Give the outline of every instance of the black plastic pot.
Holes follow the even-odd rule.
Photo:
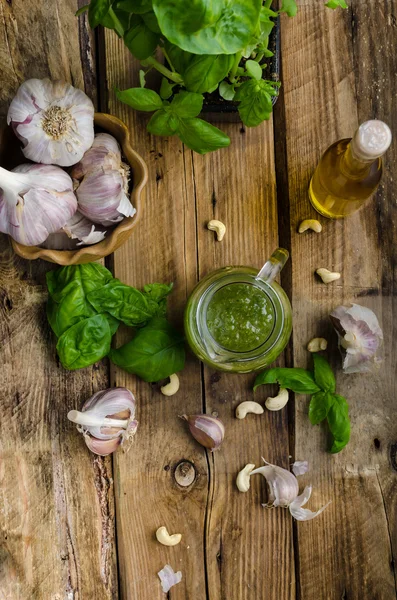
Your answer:
[[[226,100],[220,96],[218,91],[210,94],[205,94],[202,112],[207,120],[217,122],[237,122],[240,120],[237,107],[239,103]],[[280,78],[280,18],[277,17],[274,27],[270,35],[269,42],[269,50],[273,52],[273,57],[269,58],[262,61],[267,63],[267,67],[263,72],[263,79],[279,82]],[[272,100],[274,106],[279,96],[275,96]]]

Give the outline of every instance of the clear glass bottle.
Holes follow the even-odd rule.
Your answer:
[[[321,214],[329,218],[342,218],[358,210],[364,203],[377,189],[381,180],[383,167],[381,158],[390,146],[392,139],[390,128],[380,120],[371,120],[362,124],[357,131],[352,139],[343,139],[330,146],[321,158],[310,183],[309,194],[310,200],[315,209]]]
[[[245,373],[263,369],[274,361],[281,354],[288,342],[292,331],[292,309],[288,298],[281,286],[273,281],[288,258],[288,251],[279,248],[259,272],[251,267],[226,267],[213,272],[201,280],[190,296],[185,311],[185,331],[188,342],[196,356],[217,370],[239,373]]]

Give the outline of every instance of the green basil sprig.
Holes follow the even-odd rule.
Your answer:
[[[258,375],[254,384],[254,390],[259,386],[265,384],[278,383],[281,387],[289,389],[295,393],[312,395],[309,407],[309,419],[314,426],[326,419],[333,439],[330,451],[332,453],[338,453],[346,446],[350,439],[350,423],[347,400],[336,393],[336,386],[335,377],[329,364],[323,356],[313,353],[314,367],[313,372],[298,368],[278,368],[270,369]]]

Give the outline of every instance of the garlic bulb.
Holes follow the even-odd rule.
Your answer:
[[[85,443],[91,451],[98,455],[105,456],[113,452],[127,439],[131,439],[138,427],[138,423],[135,419],[135,399],[132,393],[126,388],[117,387],[98,392],[85,402],[81,412],[73,410],[68,413],[68,419],[77,424],[77,428],[84,436]]]
[[[134,215],[136,211],[130,202],[128,194],[129,176],[129,166],[122,162],[120,149],[116,140],[108,134],[99,134],[95,136],[93,146],[85,154],[81,161],[73,167],[71,174],[75,182],[75,188],[79,204],[79,209],[82,214],[92,221],[106,226],[110,226],[122,220],[125,216],[130,217]]]
[[[383,340],[383,333],[381,329],[377,318],[374,312],[368,308],[353,303],[351,307],[339,306],[330,314],[330,318],[335,329],[338,335],[339,343],[339,348],[342,354],[343,360],[343,371],[346,373],[369,372],[376,370],[382,360]]]
[[[53,164],[64,166],[70,166],[79,161],[92,144],[94,139],[94,107],[92,102],[84,92],[71,86],[67,82],[35,79],[31,79],[24,82],[19,88],[8,110],[7,123],[12,126],[17,136],[23,143],[23,152],[26,158],[38,163]]]
[[[201,415],[182,415],[181,418],[187,422],[191,433],[198,443],[212,451],[219,449],[224,438],[225,430],[223,422],[219,419],[209,415],[203,414]]]
[[[263,505],[268,508],[281,507],[288,508],[292,516],[299,521],[304,521],[311,520],[323,512],[330,502],[314,513],[308,509],[301,508],[309,500],[312,490],[311,486],[305,488],[303,493],[299,496],[299,484],[294,474],[287,470],[269,463],[263,459],[266,465],[253,471],[249,475],[262,474],[265,478],[268,485],[268,503]]]
[[[73,191],[73,182],[67,173],[60,168],[52,165],[25,164],[17,167],[11,172],[0,167],[0,231],[8,234],[20,243],[31,246],[43,243],[49,235],[61,229],[77,210],[77,201]]]

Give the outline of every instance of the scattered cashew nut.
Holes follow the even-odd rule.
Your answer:
[[[226,228],[225,224],[218,220],[212,220],[208,222],[207,226],[208,230],[215,231],[217,236],[217,241],[222,241],[226,232]]]
[[[266,399],[265,405],[268,410],[272,411],[276,411],[280,410],[285,407],[289,399],[289,394],[288,390],[284,388],[280,388],[279,393],[276,397],[270,397]]]
[[[162,544],[166,546],[174,546],[180,543],[182,536],[181,534],[176,534],[170,535],[167,530],[166,526],[161,526],[156,532],[156,537],[158,541]]]
[[[308,344],[306,349],[310,352],[318,352],[327,349],[328,343],[326,339],[324,338],[313,338]]]
[[[323,268],[320,268],[316,270],[316,272],[325,284],[327,284],[337,280],[341,278],[341,274],[337,272],[331,272],[327,269]]]
[[[161,391],[163,395],[167,396],[171,396],[175,394],[179,390],[180,384],[179,379],[177,374],[174,374],[170,375],[170,382],[164,386],[161,387]]]
[[[255,464],[248,464],[237,474],[236,485],[240,492],[248,492],[250,485],[250,474],[255,468]]]
[[[248,413],[258,414],[263,414],[264,410],[262,406],[258,403],[253,401],[245,401],[238,405],[236,409],[236,417],[239,419],[244,419]]]
[[[316,231],[314,232],[319,233],[322,231],[322,227],[321,223],[317,220],[313,219],[306,219],[301,222],[299,228],[298,232],[303,233],[310,229],[311,230]]]

